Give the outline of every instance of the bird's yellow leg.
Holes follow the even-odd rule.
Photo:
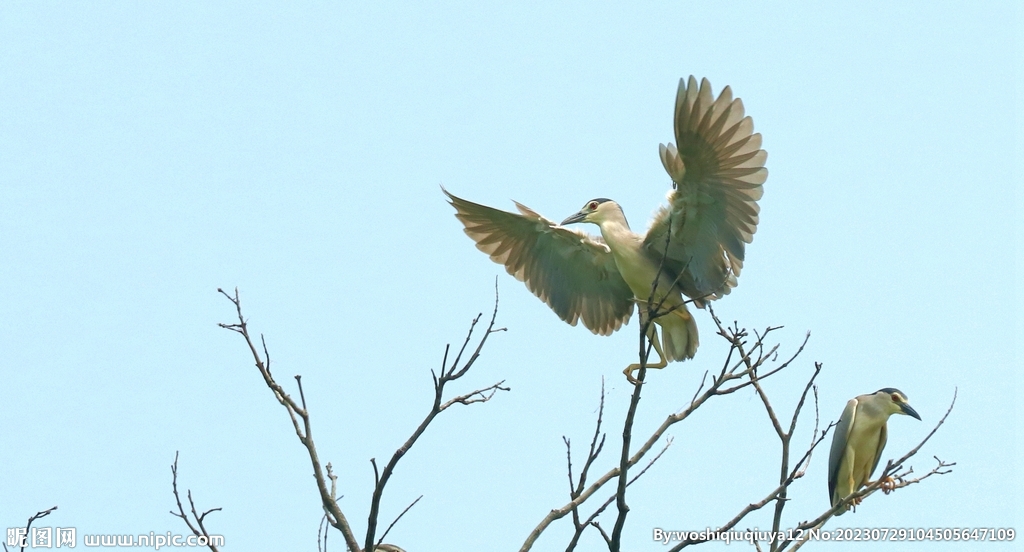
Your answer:
[[[884,494],[888,494],[894,491],[898,482],[893,478],[893,477],[889,476],[883,479],[882,479],[879,487],[883,492]],[[865,482],[864,486],[869,486],[875,483],[869,480]]]
[[[844,511],[851,510],[855,512],[856,506],[862,502],[863,498],[861,497],[851,499],[848,503]],[[852,494],[856,492],[859,488],[856,484],[854,480],[852,471],[849,471],[847,480],[849,489],[853,489]],[[849,462],[852,463],[854,454],[853,452],[848,452],[849,458]]]
[[[667,361],[660,342],[656,326],[652,323],[648,329],[648,336],[655,350],[659,356],[660,361],[656,364],[646,364],[646,369],[661,369],[667,367]],[[640,382],[633,377],[632,373],[639,370],[641,366],[638,362],[628,366],[623,372],[626,376],[628,381],[636,386]]]
[[[881,481],[880,488],[884,494],[888,494],[894,491],[896,487],[896,480],[890,476],[885,478]]]

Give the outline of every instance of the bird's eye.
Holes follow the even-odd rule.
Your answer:
[[[898,403],[902,402],[902,399],[896,394],[891,394],[891,400],[892,398],[893,402]]]
[[[596,210],[598,206],[598,203],[596,202],[591,202],[588,207],[589,207],[590,210]]]

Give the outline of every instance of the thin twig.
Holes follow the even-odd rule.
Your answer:
[[[53,512],[58,509],[58,505],[38,512],[28,518],[24,531],[24,535],[21,535],[20,546],[20,552],[24,552],[29,539],[30,529],[33,522],[49,515]],[[7,541],[13,542],[10,531],[14,529],[9,529]],[[4,551],[8,551],[7,542],[3,542]],[[35,548],[35,543],[33,543],[31,548]],[[11,546],[17,546],[19,545],[13,544]]]
[[[784,492],[796,479],[803,477],[806,469],[800,469],[810,457],[813,451],[825,438],[835,424],[830,424],[818,440],[813,443],[796,464],[796,466],[780,484],[761,500],[747,505],[731,519],[716,530],[720,532],[730,531],[750,513],[759,510],[768,504],[779,499],[780,494]],[[706,539],[692,539],[688,537],[672,548],[668,552],[676,552],[686,547],[706,542]]]
[[[495,304],[489,324],[473,353],[460,367],[459,363],[471,339],[475,327],[482,315],[478,315],[472,322],[466,338],[455,359],[450,366],[442,365],[439,376],[432,372],[434,391],[434,399],[430,410],[405,443],[397,449],[378,477],[375,471],[375,485],[370,504],[365,541],[365,550],[373,550],[374,540],[382,495],[385,488],[399,461],[425,431],[436,416],[453,404],[470,404],[489,401],[497,391],[510,391],[510,388],[502,386],[504,380],[485,388],[476,390],[442,403],[445,384],[463,377],[479,358],[484,345],[491,334],[506,330],[494,327],[499,303],[497,280],[495,286]],[[444,358],[448,357],[449,347],[446,346]]]
[[[191,531],[195,537],[204,537],[208,546],[212,552],[217,552],[218,550],[205,527],[204,522],[206,516],[213,512],[223,510],[220,507],[207,510],[200,514],[198,513],[190,490],[187,490],[187,496],[192,516],[195,520],[198,527],[194,526],[185,511],[180,497],[177,485],[178,465],[179,452],[177,450],[171,467],[172,473],[172,489],[176,502],[178,508],[178,512],[170,511],[171,514],[182,519]]]
[[[390,531],[405,514],[417,503],[424,497],[421,495],[407,506],[389,525],[378,540],[376,546],[378,547],[382,544],[384,539]]]
[[[628,481],[627,485],[631,485],[649,470],[662,456],[672,444],[673,440],[670,436],[660,451],[650,460],[646,466],[642,469]],[[584,524],[595,525],[595,521],[598,516],[605,511],[608,506],[616,499],[616,495],[612,495],[590,516]]]
[[[444,385],[465,375],[479,357],[489,335],[506,329],[494,327],[498,306],[497,280],[496,280],[494,309],[488,328],[468,360],[460,365],[463,354],[466,350],[480,316],[476,317],[454,362],[449,367],[447,362],[450,347],[446,346],[439,377],[432,372],[435,394],[431,411],[406,442],[393,455],[382,471],[378,470],[375,459],[370,459],[374,469],[374,486],[364,547],[360,548],[349,523],[337,503],[337,478],[328,462],[326,476],[320,463],[312,435],[311,421],[300,375],[295,375],[301,406],[276,381],[270,371],[270,355],[265,339],[261,334],[262,356],[251,338],[242,311],[238,289],[231,295],[221,289],[217,290],[234,304],[239,322],[219,326],[242,335],[265,382],[281,405],[286,408],[296,434],[303,446],[307,449],[325,513],[324,522],[341,531],[348,549],[357,552],[372,551],[381,499],[384,489],[398,462],[422,434],[435,416],[454,404],[471,404],[489,401],[497,391],[510,391],[503,385],[504,381],[456,397],[442,404]],[[378,541],[376,549],[398,549]],[[389,531],[412,505],[410,505],[392,523],[385,532]],[[196,516],[200,526],[208,511]],[[324,548],[326,548],[326,533],[324,533]],[[179,509],[183,511],[179,500]]]
[[[274,379],[264,359],[270,357],[265,338],[261,335],[263,356],[257,349],[248,331],[247,323],[242,313],[239,291],[235,288],[233,296],[218,287],[218,291],[234,304],[239,323],[226,324],[221,322],[220,327],[239,333],[245,340],[257,368],[269,389],[273,392],[275,398],[287,411],[295,432],[300,442],[306,449],[314,471],[314,476],[328,523],[341,532],[349,549],[355,551],[361,550],[348,521],[337,502],[332,491],[328,486],[318,455],[312,435],[310,416],[305,407],[305,401],[303,396],[303,407],[296,403]],[[296,376],[297,383],[302,396],[301,378]]]
[[[601,433],[605,396],[604,378],[602,376],[602,382],[598,414],[594,432],[586,459],[582,468],[578,482],[574,481],[572,473],[571,452],[570,440],[563,436],[567,449],[568,472],[570,487],[570,499],[574,500],[583,492],[589,470],[600,454],[603,449],[606,435]],[[572,513],[574,533],[565,551],[570,552],[575,549],[584,531],[593,517],[586,522],[580,522],[578,508],[573,508]]]
[[[702,381],[700,388],[688,405],[678,412],[668,415],[661,424],[623,464],[621,455],[619,464],[590,484],[564,506],[551,510],[529,534],[520,549],[521,552],[530,550],[542,533],[555,521],[569,514],[589,499],[612,479],[619,478],[620,486],[623,480],[628,483],[628,477],[623,477],[623,465],[627,470],[643,459],[671,426],[686,419],[697,409],[713,397],[729,394],[750,384],[749,380],[743,381],[760,368],[772,361],[779,346],[775,345],[768,350],[761,344],[755,343],[748,352],[746,345],[747,332],[737,327],[732,329],[724,327],[708,306],[719,330],[718,334],[731,343],[728,358],[720,373],[710,378],[710,382]],[[642,326],[641,356],[642,366],[639,378],[642,382],[646,364],[644,343],[647,332]],[[761,382],[782,370],[778,366],[757,375]],[[807,341],[806,337],[804,342],[791,357],[784,362],[783,368],[789,365],[802,351]],[[608,539],[609,549],[615,549],[617,543],[614,531]],[[760,336],[761,341],[778,327],[770,327]],[[731,361],[735,356],[739,359],[735,362]],[[616,498],[621,494],[617,490]]]

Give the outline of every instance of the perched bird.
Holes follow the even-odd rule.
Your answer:
[[[456,215],[478,247],[523,283],[571,326],[580,321],[595,334],[610,335],[630,319],[634,303],[640,304],[641,324],[651,315],[662,331],[663,340],[659,342],[655,325],[649,325],[648,334],[661,361],[646,368],[664,368],[669,360],[679,361],[693,357],[698,346],[697,327],[685,304],[690,301],[701,309],[708,302],[731,292],[743,266],[745,244],[750,243],[758,225],[758,204],[767,175],[760,134],[753,133],[753,120],[744,114],[743,105],[726,86],[716,99],[707,78],[698,83],[692,75],[687,82],[680,80],[676,99],[674,123],[676,144],[660,145],[660,158],[673,183],[666,206],[660,208],[644,236],[631,231],[620,205],[604,197],[588,201],[580,211],[557,224],[516,202],[520,215],[469,202],[444,191],[457,211]],[[602,239],[564,226],[585,221],[599,226]],[[640,364],[631,364],[624,372],[631,381]]]
[[[884,388],[872,394],[861,395],[849,400],[835,429],[829,460],[828,487],[830,500],[833,507],[845,498],[870,483],[869,478],[877,467],[887,440],[887,420],[893,413],[905,414],[920,420],[919,414],[909,405],[906,395],[894,388]],[[846,509],[835,514],[841,515]],[[860,503],[857,499],[852,505]]]

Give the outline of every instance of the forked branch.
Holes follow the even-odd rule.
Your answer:
[[[223,509],[219,507],[210,509],[205,511],[200,514],[197,510],[191,494],[191,490],[187,490],[187,496],[190,507],[192,518],[186,513],[181,500],[177,486],[178,466],[178,453],[176,450],[175,459],[171,466],[172,474],[172,488],[178,511],[170,511],[171,514],[183,520],[186,524],[194,536],[201,538],[201,542],[207,543],[208,548],[213,552],[217,552],[218,550],[216,543],[219,539],[212,538],[205,526],[205,518],[209,514]]]
[[[270,358],[265,339],[261,334],[262,356],[256,346],[248,330],[247,322],[243,316],[238,289],[236,288],[233,296],[218,287],[218,291],[231,301],[235,306],[238,322],[230,324],[220,323],[220,327],[236,332],[244,338],[258,370],[277,401],[285,408],[293,425],[294,430],[300,442],[306,449],[314,471],[314,476],[328,523],[341,532],[349,549],[355,551],[361,550],[349,523],[328,486],[312,435],[311,420],[305,404],[301,376],[295,376],[302,404],[297,403],[272,376],[270,369]]]
[[[365,545],[365,550],[373,550],[381,498],[385,487],[399,461],[425,431],[436,416],[454,404],[462,404],[466,405],[489,401],[497,391],[510,391],[509,387],[503,386],[504,380],[482,389],[478,389],[443,402],[444,389],[447,384],[464,376],[477,360],[489,336],[494,333],[505,331],[505,328],[494,328],[498,306],[498,292],[496,283],[495,288],[495,304],[489,324],[479,342],[468,359],[460,365],[462,357],[470,343],[474,330],[482,315],[478,314],[472,322],[466,337],[454,360],[448,365],[450,345],[446,345],[439,376],[432,370],[434,393],[433,404],[424,419],[401,447],[396,450],[382,472],[378,474],[375,460],[371,459],[375,474],[375,486],[371,501]]]
[[[24,529],[18,528],[14,528],[8,529],[8,533],[7,540],[3,542],[3,547],[5,552],[9,552],[7,541],[18,543],[10,545],[20,547],[20,552],[24,552],[26,547],[29,546],[28,537],[32,524],[36,521],[49,515],[59,508],[55,506],[48,509],[37,512],[28,518],[26,525]],[[35,543],[33,543],[32,548],[35,548]]]
[[[498,391],[509,391],[502,381],[444,401],[444,389],[447,384],[464,376],[480,356],[484,345],[491,334],[505,329],[494,327],[498,305],[498,298],[496,285],[494,309],[486,331],[467,359],[462,363],[462,358],[470,343],[474,330],[482,315],[478,315],[473,321],[461,348],[452,363],[448,365],[449,345],[445,350],[440,376],[432,371],[434,397],[430,411],[402,446],[396,450],[382,471],[378,470],[375,459],[370,459],[374,472],[374,489],[371,501],[364,544],[361,548],[347,519],[337,502],[337,478],[328,462],[326,474],[321,466],[312,434],[311,420],[305,398],[301,376],[295,376],[300,400],[296,401],[276,381],[271,372],[269,352],[264,337],[260,336],[261,347],[257,347],[249,333],[247,323],[243,315],[237,288],[232,296],[221,289],[217,289],[235,305],[238,322],[218,326],[236,332],[244,338],[258,370],[277,401],[286,409],[296,434],[308,453],[327,523],[341,532],[348,550],[355,552],[378,550],[401,550],[393,545],[381,543],[383,539],[394,525],[419,499],[406,507],[395,519],[380,538],[375,541],[381,502],[384,490],[398,462],[410,449],[437,415],[455,404],[467,405],[489,401]],[[207,512],[197,517],[200,527]],[[326,533],[322,539],[326,543]]]
[[[589,526],[598,528],[611,550],[616,550],[620,543],[617,539],[628,508],[623,499],[623,490],[635,479],[623,476],[624,471],[640,463],[662,438],[671,426],[686,419],[697,409],[713,397],[730,394],[738,390],[752,385],[751,376],[762,382],[790,365],[804,348],[807,338],[791,357],[780,362],[777,353],[779,345],[767,346],[764,339],[775,329],[771,327],[760,333],[755,332],[755,340],[748,344],[749,334],[736,326],[728,329],[715,318],[721,336],[731,344],[723,367],[708,380],[707,374],[687,406],[677,412],[670,414],[646,439],[635,452],[630,453],[629,448],[632,432],[632,419],[627,418],[624,428],[623,452],[616,466],[585,486],[573,487],[568,503],[550,511],[527,537],[520,549],[523,552],[530,550],[542,533],[555,521],[572,513],[577,533]],[[610,481],[617,478],[619,483],[613,496],[618,505],[617,530],[613,528],[610,535],[597,525],[596,516],[581,520],[577,509]],[[643,382],[645,376],[646,354],[649,350],[649,342],[642,342],[640,354],[641,365],[637,380]],[[642,383],[635,386],[630,406],[634,411]],[[602,513],[608,504],[598,507],[596,514]],[[777,493],[764,500],[766,504],[776,497]],[[794,478],[803,472],[792,470]],[[796,466],[806,466],[804,458]],[[572,541],[577,542],[580,538],[575,534]]]

